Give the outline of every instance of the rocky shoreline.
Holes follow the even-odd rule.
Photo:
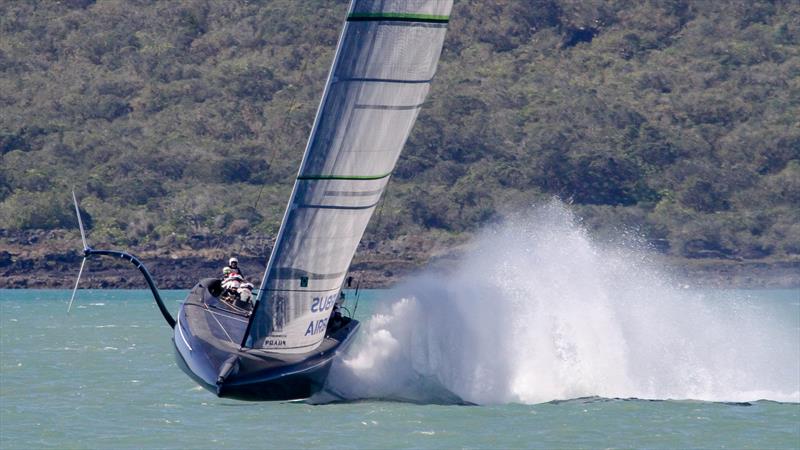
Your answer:
[[[218,275],[231,252],[236,254],[248,279],[259,281],[273,243],[269,238],[249,236],[230,238],[213,238],[194,236],[181,243],[136,245],[127,249],[143,261],[161,289],[188,289],[201,278]],[[72,231],[50,231],[0,235],[0,288],[40,289],[72,289],[81,260],[80,241]],[[420,236],[407,236],[391,242],[362,241],[350,270],[355,282],[364,288],[388,288],[421,270],[447,273],[468,247],[464,239],[442,241]],[[677,259],[664,257],[659,263],[688,285],[717,288],[800,288],[800,261],[742,261],[726,259]],[[146,287],[143,278],[125,261],[94,258],[87,262],[81,284],[83,288],[133,289]],[[95,248],[121,248],[100,242]]]
[[[188,289],[201,278],[219,275],[229,256],[236,255],[248,279],[252,281],[259,281],[275,239],[256,236],[212,237],[198,235],[172,242],[168,239],[157,244],[151,243],[128,246],[105,243],[92,244],[94,248],[124,250],[138,257],[152,274],[159,288],[170,289]],[[82,258],[80,238],[73,232],[63,230],[12,233],[0,231],[0,288],[39,289],[72,289]],[[458,242],[443,243],[432,239],[410,236],[388,243],[382,243],[366,240],[361,243],[350,269],[354,282],[365,288],[379,288],[391,286],[416,270],[458,254],[458,250],[453,248]],[[146,288],[143,278],[127,261],[117,261],[107,258],[94,257],[87,261],[81,283],[83,288]]]

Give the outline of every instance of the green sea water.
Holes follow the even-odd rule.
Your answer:
[[[66,312],[69,291],[47,290],[0,290],[0,448],[511,448],[800,448],[800,404],[791,398],[782,400],[719,401],[610,399],[596,396],[528,404],[505,401],[500,397],[481,406],[445,405],[426,402],[414,403],[364,398],[346,402],[319,404],[288,402],[253,403],[219,399],[199,387],[180,371],[173,360],[171,334],[146,291],[110,290],[81,290],[71,313]],[[360,296],[357,316],[366,322],[361,340],[354,345],[353,354],[361,353],[375,327],[367,324],[386,319],[398,295],[384,291],[366,291]],[[750,294],[758,308],[777,309],[795,325],[800,322],[800,307],[796,291],[757,291]],[[174,312],[186,293],[182,291],[165,291],[165,297]],[[784,386],[790,392],[800,386],[800,376],[795,385]]]

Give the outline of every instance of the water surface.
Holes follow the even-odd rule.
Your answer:
[[[658,401],[613,399],[594,397],[533,404],[491,403],[481,406],[421,404],[366,399],[351,402],[316,405],[300,402],[252,403],[220,399],[195,385],[174,363],[170,333],[147,291],[97,290],[79,292],[72,314],[65,313],[69,291],[29,290],[0,290],[0,448],[353,448],[553,448],[645,447],[652,448],[797,448],[800,444],[800,405],[766,400],[734,403],[685,400]],[[749,294],[754,305],[800,317],[796,291],[757,291]],[[390,310],[398,295],[382,291],[366,291],[361,297],[357,316],[367,320],[375,311]],[[166,291],[163,295],[174,312],[186,293],[182,291]]]

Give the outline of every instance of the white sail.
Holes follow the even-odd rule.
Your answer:
[[[285,353],[303,353],[315,349],[324,338],[327,322],[358,244],[381,196],[425,98],[436,70],[453,0],[353,0],[349,11],[322,99],[288,206],[262,283],[257,306],[248,329],[245,346]]]

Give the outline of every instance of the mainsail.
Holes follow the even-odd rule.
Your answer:
[[[262,283],[258,301],[245,337],[244,346],[284,353],[304,353],[315,349],[324,337],[327,323],[358,244],[387,184],[396,162],[425,99],[436,70],[453,0],[354,0],[351,5],[293,191]]]

